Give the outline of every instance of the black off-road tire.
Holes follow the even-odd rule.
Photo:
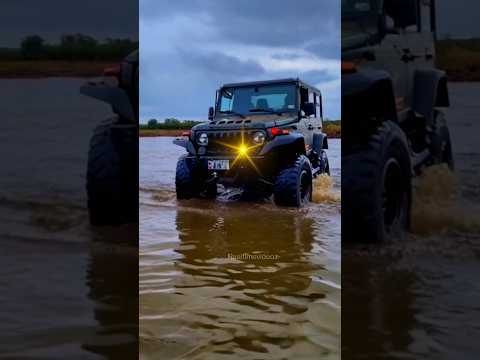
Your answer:
[[[138,134],[136,126],[118,125],[118,117],[113,117],[102,122],[95,130],[91,139],[88,157],[87,180],[86,186],[90,221],[92,225],[98,226],[103,225],[118,225],[138,221]]]
[[[326,152],[323,150],[322,150],[319,156],[320,162],[322,168],[320,172],[320,173],[330,175],[330,171],[329,162]]]
[[[448,166],[450,170],[454,171],[454,161],[453,152],[450,134],[446,119],[444,113],[440,111],[436,111],[436,113],[437,135],[440,141],[440,145],[436,151],[434,151],[435,163],[444,163]]]
[[[210,199],[215,199],[217,195],[217,182],[215,181],[205,182],[205,179],[199,176],[195,172],[195,160],[191,159],[187,160],[187,155],[182,155],[177,163],[175,183],[177,198],[179,200],[184,200],[199,197]]]
[[[193,173],[187,163],[186,156],[187,155],[183,155],[177,162],[175,182],[177,199],[180,200],[186,199],[190,199],[198,195],[197,185],[194,178]]]
[[[305,155],[300,155],[293,165],[280,171],[280,172],[276,178],[274,186],[274,201],[276,205],[294,207],[300,207],[312,199],[312,171],[309,159]]]
[[[343,157],[342,162],[342,239],[346,241],[378,243],[393,238],[401,237],[409,227],[409,221],[411,201],[411,180],[412,172],[407,140],[403,131],[394,123],[386,120],[369,139],[368,143],[361,149],[350,155]]]

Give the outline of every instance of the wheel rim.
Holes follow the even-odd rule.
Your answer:
[[[305,170],[303,170],[301,174],[300,181],[300,190],[299,188],[300,196],[300,201],[303,203],[307,202],[310,198],[311,188],[311,183],[309,173]]]
[[[404,195],[404,189],[402,185],[402,173],[401,168],[396,159],[390,159],[385,166],[382,196],[382,206],[384,222],[387,231],[397,222],[401,214]]]

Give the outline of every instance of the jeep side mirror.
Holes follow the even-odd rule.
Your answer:
[[[208,114],[208,118],[209,120],[213,120],[214,116],[214,109],[215,108],[211,107],[210,106]]]
[[[307,102],[303,104],[302,109],[305,113],[306,116],[308,117],[315,114],[315,104],[311,102]]]

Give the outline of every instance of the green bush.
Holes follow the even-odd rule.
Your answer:
[[[182,121],[175,118],[167,118],[163,122],[159,122],[155,119],[151,119],[145,124],[140,124],[140,129],[147,129],[152,130],[156,129],[163,130],[189,130],[194,126],[202,122],[199,121],[187,120]]]

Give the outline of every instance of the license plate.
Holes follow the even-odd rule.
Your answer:
[[[228,170],[230,169],[229,164],[229,160],[208,160],[208,169],[211,170]]]

